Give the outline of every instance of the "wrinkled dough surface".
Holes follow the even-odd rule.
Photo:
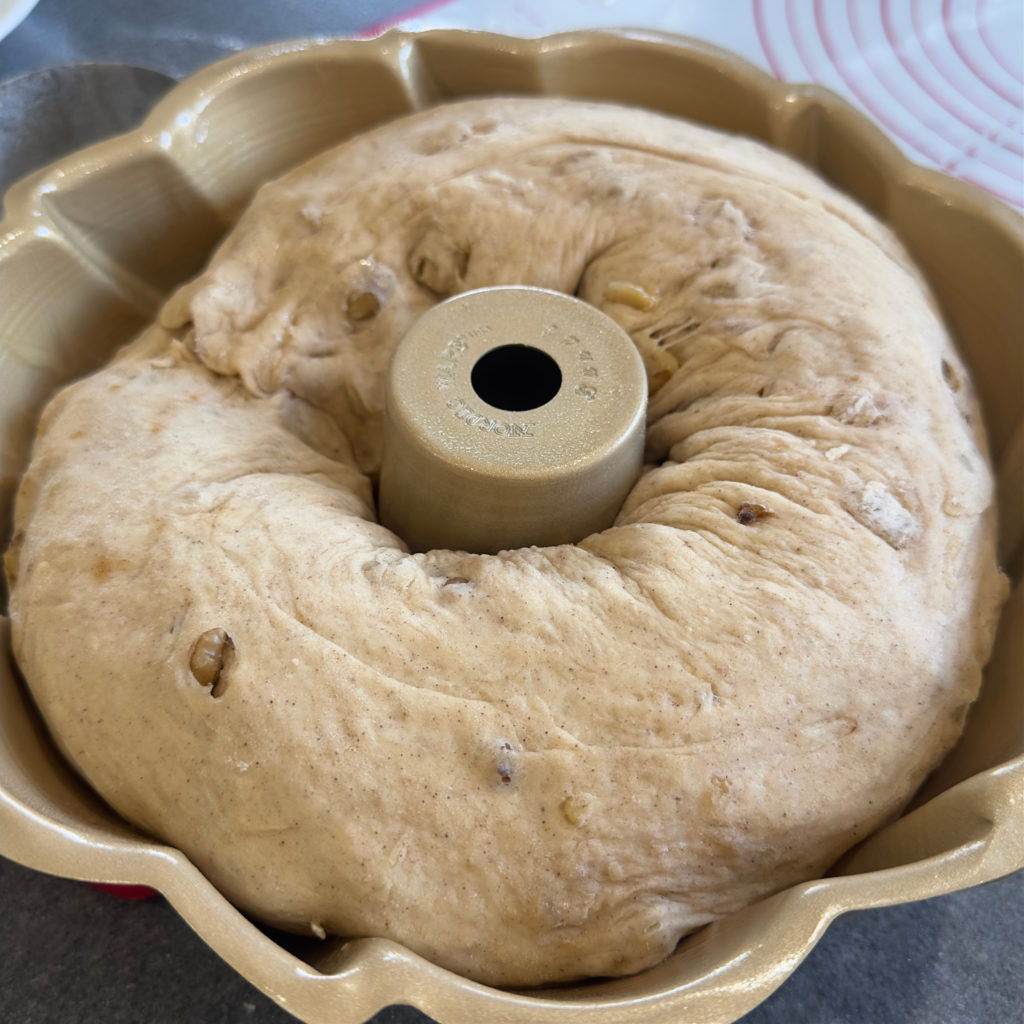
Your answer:
[[[805,170],[760,146],[649,113],[553,100],[483,100],[430,110],[352,141],[263,188],[202,276],[171,299],[156,324],[102,372],[65,390],[48,408],[20,498],[8,566],[16,657],[65,753],[120,814],[184,850],[230,899],[271,923],[304,931],[391,936],[439,963],[487,983],[521,985],[637,971],[664,958],[687,931],[821,870],[897,811],[955,739],[977,688],[1004,586],[994,564],[990,477],[970,383],[915,272],[886,230]],[[624,325],[644,357],[651,388],[646,468],[612,528],[574,545],[481,555],[443,550],[413,555],[374,519],[372,479],[379,464],[383,375],[396,342],[419,314],[450,293],[492,284],[531,284],[578,294]]]

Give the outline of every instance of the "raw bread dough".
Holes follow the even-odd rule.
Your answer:
[[[169,302],[158,323],[99,373],[67,389],[49,405],[20,495],[8,566],[15,653],[45,717],[70,761],[126,819],[182,849],[230,899],[267,922],[307,932],[386,936],[484,983],[523,985],[637,971],[664,958],[686,932],[820,871],[895,813],[955,740],[979,681],[1005,585],[995,566],[991,481],[972,387],[917,274],[887,230],[800,166],[760,145],[638,110],[546,99],[484,99],[428,110],[351,141],[263,188],[203,275]],[[443,550],[413,555],[375,521],[371,480],[380,460],[382,379],[393,347],[418,315],[449,293],[492,284],[530,284],[577,294],[623,324],[643,354],[651,385],[646,468],[613,527],[576,545],[481,555]]]

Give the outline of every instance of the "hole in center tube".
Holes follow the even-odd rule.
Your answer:
[[[559,392],[562,382],[562,374],[557,362],[543,350],[524,344],[509,344],[492,349],[477,360],[471,372],[471,384],[478,397],[492,406],[505,411],[523,411],[535,409],[552,400]]]

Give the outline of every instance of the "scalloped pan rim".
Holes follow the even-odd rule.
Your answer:
[[[1017,810],[1024,796],[1024,754],[962,780],[869,839],[843,863],[843,874],[801,884],[736,913],[687,939],[670,959],[636,977],[557,989],[509,993],[468,981],[385,939],[329,940],[313,966],[288,952],[230,905],[180,852],[136,834],[99,805],[74,818],[53,813],[31,773],[6,749],[13,728],[32,732],[45,757],[58,759],[11,671],[6,619],[2,633],[0,765],[0,853],[32,868],[82,880],[150,885],[162,892],[207,944],[261,990],[309,1024],[361,1022],[387,1004],[410,1003],[438,1019],[520,1022],[570,1018],[599,1022],[630,1020],[732,1022],[757,1005],[793,971],[835,917],[850,910],[915,900],[973,885],[1024,867],[1024,825]],[[230,92],[291,67],[362,61],[387,71],[401,88],[394,115],[453,97],[435,75],[441,58],[499,55],[520,67],[539,92],[566,81],[567,66],[589,56],[627,53],[696,68],[746,90],[762,104],[763,139],[822,170],[815,129],[825,120],[879,169],[881,189],[860,198],[884,219],[892,218],[910,193],[981,222],[1024,262],[1024,222],[1014,211],[972,186],[910,163],[881,131],[837,96],[817,86],[783,84],[740,58],[699,41],[638,28],[618,31],[576,32],[530,40],[467,32],[388,33],[373,40],[310,40],[264,46],[219,62],[187,79],[164,97],[138,129],[58,161],[16,184],[6,196],[7,217],[0,225],[0,271],[31,238],[63,247],[81,268],[143,316],[152,316],[164,293],[54,211],[51,194],[132,161],[167,160],[227,225],[240,203],[211,193],[206,169],[188,161],[204,141],[194,134],[204,112]],[[1000,438],[1000,447],[1018,448],[1024,425]],[[666,95],[665,108],[680,114],[678,98]],[[1010,603],[1022,611],[1021,586]],[[893,849],[914,854],[893,862]]]

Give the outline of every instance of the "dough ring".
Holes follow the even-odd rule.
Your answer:
[[[918,276],[888,231],[800,166],[760,145],[638,110],[549,99],[487,99],[428,110],[355,139],[263,188],[203,274],[169,301],[158,322],[101,372],[64,390],[47,409],[19,502],[8,567],[15,653],[45,718],[69,759],[122,816],[183,850],[230,899],[267,923],[320,935],[389,936],[447,967],[489,984],[520,985],[635,972],[666,957],[682,935],[771,892],[820,874],[848,848],[895,814],[955,740],[978,685],[1005,585],[994,564],[990,474],[972,388]],[[373,479],[379,465],[383,378],[392,349],[418,316],[444,296],[493,284],[528,284],[575,294],[612,316],[636,341],[651,385],[644,471],[612,527],[574,544],[482,555],[448,550],[412,554],[374,519]]]

